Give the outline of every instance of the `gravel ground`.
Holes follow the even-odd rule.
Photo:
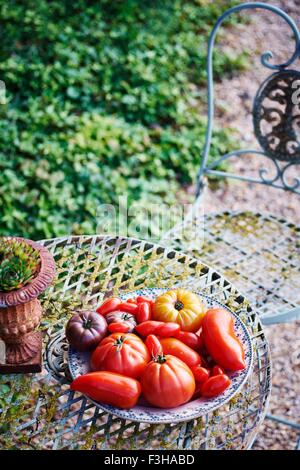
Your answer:
[[[232,49],[233,44],[237,45],[237,51],[244,49],[249,51],[250,69],[237,76],[227,78],[216,84],[215,89],[217,105],[216,121],[219,126],[228,126],[236,129],[243,143],[251,147],[255,141],[252,130],[252,101],[261,81],[271,73],[260,65],[260,54],[268,50],[273,50],[275,63],[285,62],[294,50],[294,45],[289,28],[282,20],[272,13],[257,11],[249,13],[250,23],[228,32],[219,47]],[[300,419],[300,321],[289,324],[267,327],[266,331],[271,347],[273,362],[273,389],[269,412],[292,420],[299,423]],[[205,199],[205,211],[215,211],[224,209],[245,210],[253,209],[280,215],[300,225],[300,196],[259,185],[254,185],[237,182],[231,182],[226,184],[222,184],[216,189],[210,188]],[[253,446],[254,449],[295,449],[298,437],[296,431],[286,426],[266,419]],[[280,7],[290,14],[300,28],[300,0],[272,0],[272,4]],[[241,164],[240,160],[232,163],[236,170],[255,172],[261,165],[246,158]],[[299,69],[300,62],[294,65]]]

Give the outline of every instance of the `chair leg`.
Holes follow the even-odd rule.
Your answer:
[[[300,424],[297,423],[283,418],[275,415],[270,414],[266,414],[266,415],[265,419],[269,419],[276,422],[280,423],[298,430],[300,431]],[[300,435],[299,438],[300,440]]]
[[[300,424],[297,423],[283,418],[275,415],[270,414],[266,414],[266,416],[265,418],[285,425],[297,430],[299,430],[299,433],[297,443],[295,449],[296,450],[300,450]]]
[[[264,317],[262,315],[261,320],[263,324],[264,325],[271,325],[281,323],[289,322],[298,319],[300,316],[300,307],[296,307],[291,309],[284,312]]]
[[[293,422],[277,416],[276,415],[268,414],[268,412],[265,416],[265,419],[269,419],[276,422],[283,424],[292,428],[300,431],[300,424]],[[300,434],[299,434],[295,450],[300,450]],[[255,437],[248,448],[248,450],[252,450],[252,448],[256,440],[257,436],[255,436]]]

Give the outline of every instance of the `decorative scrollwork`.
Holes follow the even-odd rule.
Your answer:
[[[300,72],[292,70],[286,70],[271,75],[260,87],[254,101],[253,112],[254,129],[257,139],[267,155],[274,159],[291,162],[300,161],[300,106],[294,98],[296,89],[293,84],[299,82],[300,86]]]
[[[291,17],[279,8],[262,2],[247,2],[233,7],[224,12],[218,19],[211,33],[208,44],[207,65],[207,85],[208,107],[208,123],[206,133],[205,144],[200,168],[197,175],[197,181],[196,198],[200,194],[202,186],[202,179],[203,175],[215,171],[208,168],[207,163],[210,151],[213,127],[214,111],[213,63],[213,51],[217,34],[220,27],[226,18],[233,14],[246,10],[259,9],[268,11],[277,15],[282,18],[292,31],[295,43],[295,47],[293,52],[285,62],[279,64],[271,63],[274,56],[271,51],[264,52],[261,57],[261,63],[268,69],[282,73],[286,68],[291,66],[300,55],[300,34],[296,24]],[[284,137],[284,132],[280,130],[280,140],[278,141],[276,135],[267,139],[261,137],[262,145],[265,154],[273,159],[296,162],[300,160],[298,156],[299,148],[298,139],[289,139],[293,136],[292,132],[287,133],[288,137]],[[280,113],[276,110],[269,111],[266,116],[270,121],[277,120],[277,123],[282,122],[291,130],[295,133],[300,123],[300,118],[295,116],[292,122],[282,119]],[[266,180],[265,184],[272,184],[267,176],[266,171],[262,170],[259,182]],[[271,150],[277,146],[281,141],[281,152],[278,154]],[[284,181],[280,175],[286,171],[280,169],[277,176],[274,180],[281,179],[284,185]],[[265,140],[272,149],[266,149]],[[288,151],[282,149],[286,144]],[[296,182],[292,187],[298,188]],[[288,190],[290,185],[285,185]]]
[[[271,185],[280,179],[281,169],[279,165],[275,159],[273,162],[274,163],[274,167],[272,169],[268,168],[260,168],[258,172],[262,182],[266,184]],[[274,172],[272,171],[275,170]]]
[[[68,344],[63,331],[59,331],[56,335],[53,336],[51,340],[48,344],[45,351],[45,363],[47,366],[47,368],[56,379],[61,382],[68,382],[72,381],[68,367],[67,362],[68,348]]]
[[[206,170],[206,174],[210,175],[214,175],[218,177],[224,177],[268,185],[278,188],[288,190],[300,194],[300,178],[296,177],[294,168],[300,165],[300,161],[280,162],[262,151],[258,151],[253,149],[245,149],[233,151],[224,155],[210,164]],[[222,161],[232,158],[243,158],[246,156],[253,158],[259,158],[262,164],[264,157],[267,163],[266,166],[262,166],[258,171],[258,177],[254,178],[219,170],[217,168]]]
[[[296,178],[293,171],[289,176],[289,170],[293,167],[299,163],[293,161],[286,164],[279,164],[275,159],[271,159],[274,165],[272,168],[262,168],[259,170],[259,174],[262,183],[284,189],[289,190],[296,193],[300,193],[300,178],[297,177]],[[271,158],[267,155],[263,155],[265,156]]]
[[[300,193],[300,178],[293,176],[292,175],[290,180],[288,177],[288,171],[294,164],[294,162],[288,164],[282,168],[280,176],[282,183],[285,189],[287,189],[297,193]]]

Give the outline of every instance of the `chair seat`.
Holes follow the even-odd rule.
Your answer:
[[[200,212],[173,230],[171,243],[169,236],[164,242],[199,259],[203,262],[213,266],[240,290],[250,301],[252,305],[265,323],[276,322],[276,317],[280,318],[287,312],[296,312],[300,306],[300,228],[289,222],[271,215],[251,212],[226,212],[201,215]],[[286,315],[284,319],[292,319],[292,315]]]

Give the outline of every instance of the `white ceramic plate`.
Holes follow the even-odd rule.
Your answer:
[[[248,331],[243,323],[237,315],[219,302],[212,300],[208,297],[198,292],[197,293],[208,307],[221,306],[230,311],[234,319],[235,332],[241,341],[244,347],[246,368],[242,371],[230,374],[231,386],[220,395],[210,399],[198,398],[178,407],[169,409],[162,409],[150,406],[142,396],[137,405],[133,408],[129,410],[125,410],[91,400],[95,405],[104,410],[123,419],[127,419],[132,421],[149,423],[153,424],[183,422],[197,418],[222,406],[237,394],[247,379],[252,367],[253,357],[253,353],[251,341]],[[90,353],[85,353],[79,352],[70,347],[68,359],[69,368],[73,379],[90,371]],[[118,296],[124,300],[131,297],[144,296],[153,298],[170,289],[152,288],[147,288],[124,294]]]

